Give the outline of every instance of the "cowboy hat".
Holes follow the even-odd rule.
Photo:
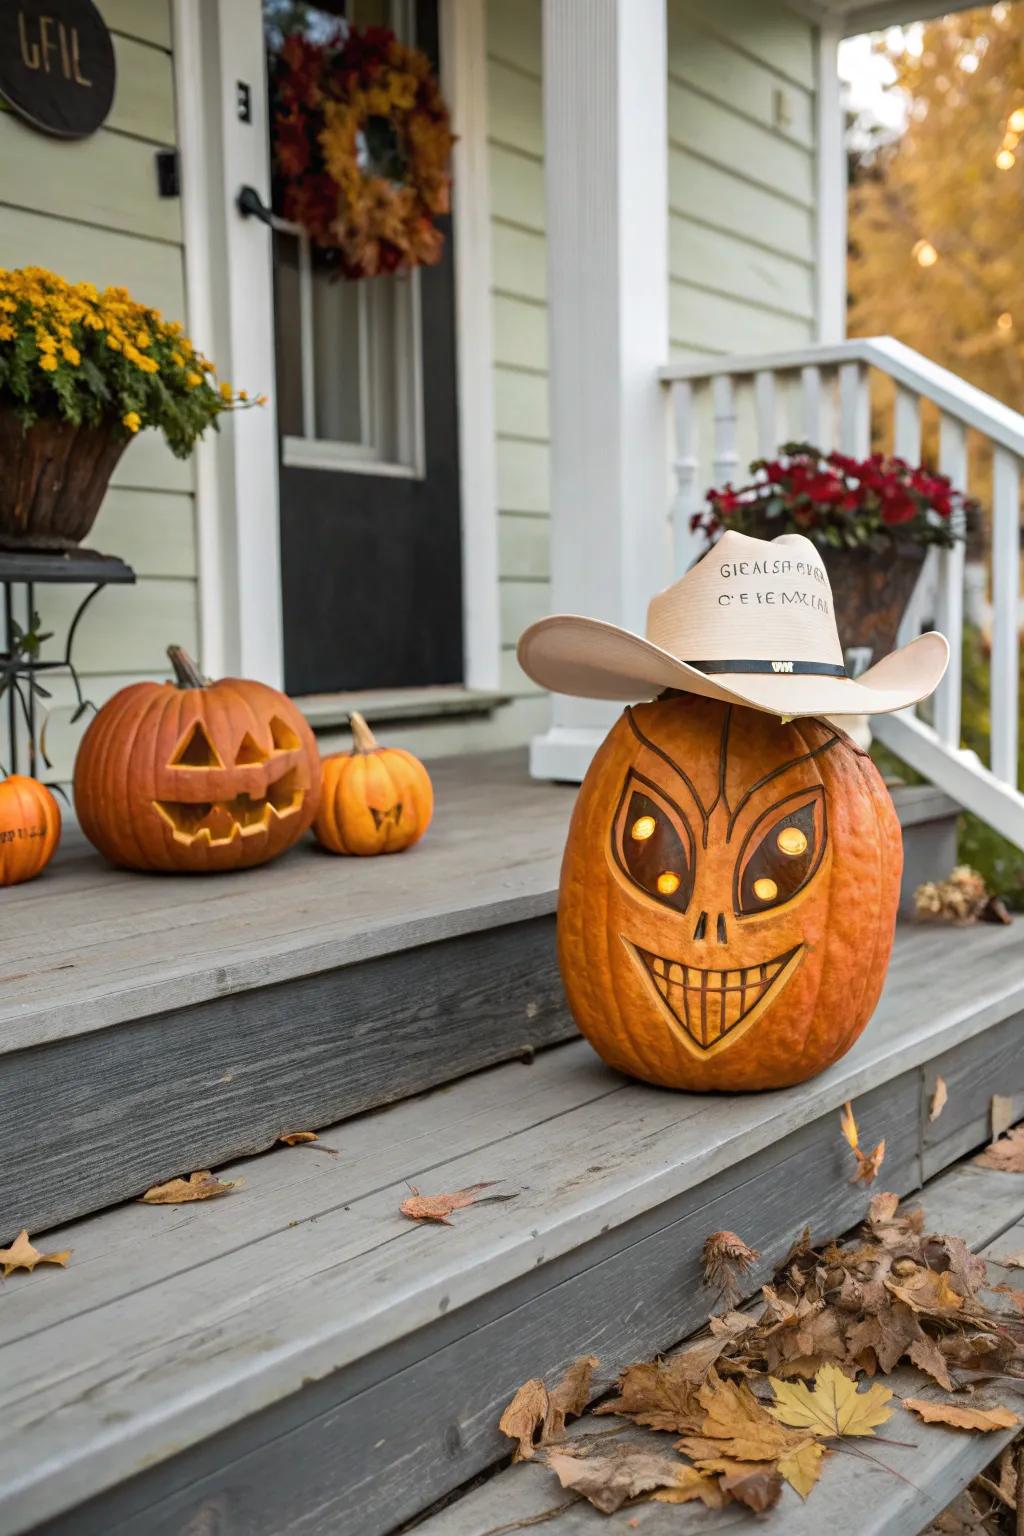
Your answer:
[[[789,717],[893,712],[931,695],[945,673],[950,649],[944,635],[927,632],[884,658],[854,680],[847,674],[835,619],[830,584],[818,549],[803,535],[786,534],[768,542],[729,529],[697,564],[649,602],[646,639],[609,623],[574,615],[554,615],[531,624],[519,639],[518,660],[529,677],[548,690],[576,696],[630,701],[672,688]]]

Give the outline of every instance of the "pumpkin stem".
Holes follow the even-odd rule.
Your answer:
[[[352,711],[348,718],[349,724],[353,737],[354,751],[361,754],[373,752],[379,750],[378,743],[364,717],[357,711]]]
[[[169,645],[167,651],[175,676],[176,685],[184,689],[205,687],[206,683],[193,660],[181,646]]]

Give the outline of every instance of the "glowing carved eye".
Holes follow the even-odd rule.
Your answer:
[[[653,783],[632,771],[622,791],[612,829],[612,856],[622,874],[646,895],[679,912],[685,911],[692,892],[695,850],[693,835],[687,819],[676,804]]]
[[[806,835],[800,827],[793,825],[787,825],[779,832],[776,839],[777,846],[781,852],[791,857],[796,857],[805,853],[808,845],[808,840]]]
[[[826,827],[824,791],[819,787],[808,791],[800,791],[769,808],[751,828],[744,840],[736,866],[734,904],[738,916],[767,911],[790,901],[812,878],[820,864],[825,849]]]

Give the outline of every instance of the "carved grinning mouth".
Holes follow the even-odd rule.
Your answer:
[[[172,830],[175,841],[188,845],[202,841],[213,847],[230,843],[234,838],[250,836],[268,827],[273,819],[285,819],[301,808],[305,794],[297,782],[297,771],[291,770],[270,786],[266,797],[252,797],[244,792],[227,801],[207,802],[153,801],[153,807]]]
[[[748,1028],[764,1009],[770,996],[778,992],[796,968],[803,950],[800,944],[782,956],[754,966],[726,970],[702,969],[654,955],[624,940],[642,967],[670,1020],[683,1029],[686,1040],[706,1052],[722,1043],[742,1024]]]

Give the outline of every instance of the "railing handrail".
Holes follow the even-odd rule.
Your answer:
[[[659,377],[665,384],[797,370],[807,367],[825,368],[853,363],[879,368],[901,385],[932,401],[938,408],[967,427],[977,429],[994,442],[1024,459],[1024,416],[892,337],[882,336],[825,344],[810,344],[804,348],[771,353],[699,358],[667,365],[659,370]]]

